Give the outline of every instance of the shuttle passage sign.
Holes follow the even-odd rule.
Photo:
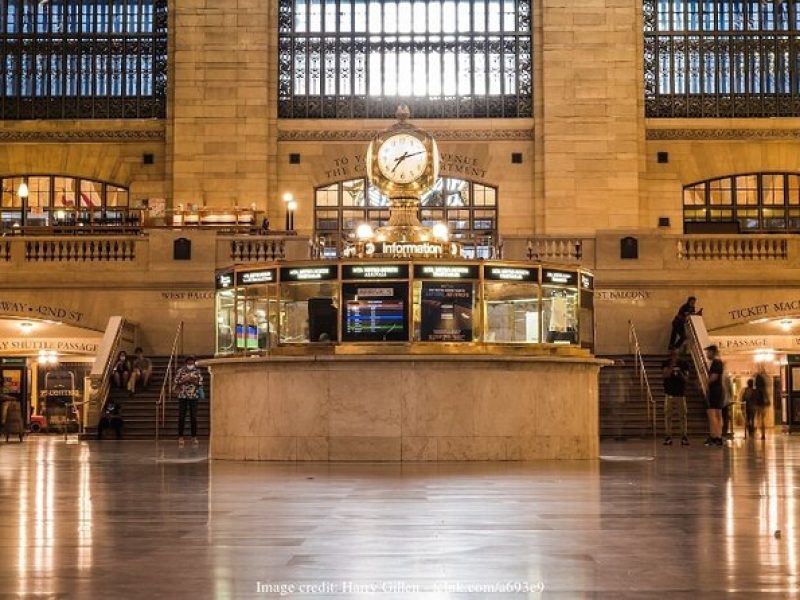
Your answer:
[[[465,342],[473,341],[473,319],[474,285],[470,282],[426,282],[422,282],[421,297],[421,318],[420,337],[422,341]]]

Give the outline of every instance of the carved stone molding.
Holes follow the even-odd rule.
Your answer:
[[[717,129],[647,129],[646,134],[646,140],[737,140],[760,139],[800,139],[800,129],[733,129],[719,128]]]
[[[357,141],[368,141],[386,129],[362,129],[358,130],[298,130],[278,131],[278,141],[304,142],[309,141],[334,141],[338,142]],[[517,140],[528,141],[533,139],[533,129],[465,130],[429,129],[430,133],[439,141],[458,141]]]
[[[18,142],[51,143],[76,142],[126,142],[163,141],[166,133],[162,130],[144,130],[114,129],[112,130],[35,131],[0,130],[0,142]]]

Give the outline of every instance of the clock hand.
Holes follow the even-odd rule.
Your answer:
[[[411,157],[426,153],[426,151],[419,151],[421,152],[410,153],[406,152],[395,160],[395,167],[391,171],[394,172],[402,161],[410,157]]]

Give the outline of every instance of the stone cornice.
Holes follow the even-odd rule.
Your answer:
[[[163,141],[166,133],[161,129],[108,129],[106,130],[54,130],[46,131],[0,130],[0,142],[56,143],[73,142],[126,142]]]
[[[728,128],[674,129],[646,129],[646,140],[734,140],[743,140],[762,139],[791,140],[800,139],[800,129],[784,129],[762,128],[758,129],[740,128],[734,129]]]
[[[361,141],[368,141],[378,134],[384,132],[386,129],[358,129],[356,130],[286,130],[278,132],[278,141],[289,142],[307,142],[334,141],[338,142]],[[514,140],[529,141],[533,139],[533,129],[509,129],[487,130],[478,129],[472,130],[461,130],[439,129],[434,128],[427,130],[439,141],[463,141]]]

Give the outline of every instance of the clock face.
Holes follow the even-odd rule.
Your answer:
[[[428,153],[424,145],[417,137],[407,134],[398,134],[389,138],[380,146],[377,156],[378,167],[383,176],[395,183],[402,184],[408,184],[419,178],[425,171],[428,161]]]

